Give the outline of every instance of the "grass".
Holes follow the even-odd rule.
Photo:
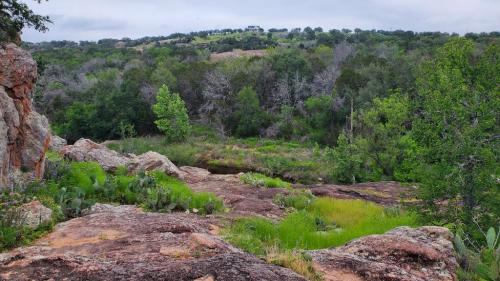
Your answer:
[[[197,166],[207,168],[213,172],[221,173],[256,172],[272,177],[279,177],[291,182],[314,183],[319,181],[332,182],[331,174],[332,164],[327,158],[326,151],[310,144],[277,140],[254,138],[241,139],[233,138],[221,139],[217,137],[213,131],[199,126],[194,126],[194,132],[182,143],[167,143],[163,136],[131,138],[111,143],[107,147],[122,153],[142,154],[148,151],[154,151],[166,156],[177,165]]]
[[[276,245],[282,250],[305,249],[319,249],[342,245],[353,239],[367,235],[383,233],[398,226],[417,226],[416,219],[410,214],[403,212],[386,212],[383,207],[369,202],[358,200],[344,200],[328,198],[320,198],[315,200],[308,206],[302,210],[293,212],[277,223],[261,218],[243,218],[234,223],[228,230],[227,239],[235,245],[253,254],[264,255],[266,248]]]
[[[291,188],[291,184],[282,180],[279,178],[275,178],[269,177],[259,173],[246,173],[241,176],[240,175],[240,179],[243,183],[248,184],[255,187],[278,188]]]
[[[103,203],[135,204],[148,210],[157,212],[188,211],[201,214],[210,214],[224,210],[223,202],[213,194],[205,192],[193,192],[186,184],[175,178],[168,176],[162,172],[156,171],[134,175],[127,175],[126,168],[118,168],[115,174],[107,174],[98,163],[90,162],[69,162],[62,159],[55,154],[49,154],[47,161],[47,180],[43,182],[34,182],[26,186],[18,187],[18,192],[0,192],[0,252],[18,246],[27,244],[50,231],[56,222],[80,216],[82,211],[98,202]],[[19,206],[36,199],[54,211],[51,222],[42,225],[35,229],[31,229],[17,225],[20,217]]]

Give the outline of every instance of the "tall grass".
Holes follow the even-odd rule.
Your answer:
[[[412,215],[402,211],[398,213],[385,212],[383,207],[370,202],[358,200],[346,200],[327,198],[319,198],[303,210],[291,213],[277,224],[262,218],[245,218],[234,223],[229,229],[227,238],[230,242],[254,254],[261,255],[265,253],[265,248],[276,244],[283,249],[317,249],[343,245],[352,239],[371,234],[381,234],[395,227],[404,225],[409,226],[417,226],[416,220]]]

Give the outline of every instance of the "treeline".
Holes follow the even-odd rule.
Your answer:
[[[370,32],[345,30],[325,33],[314,29],[319,37],[327,35],[333,41],[326,44],[319,44],[320,38],[312,47],[301,49],[300,44],[280,47],[278,38],[265,39],[274,43],[277,47],[268,48],[266,56],[260,57],[228,59],[214,63],[209,61],[210,50],[196,45],[153,47],[141,52],[131,48],[99,48],[89,45],[34,51],[41,75],[35,95],[35,101],[38,109],[49,117],[56,132],[72,141],[82,137],[89,137],[100,140],[123,137],[123,127],[131,134],[145,135],[157,133],[151,108],[159,87],[165,83],[173,91],[179,93],[186,103],[192,120],[207,123],[224,136],[233,135],[242,137],[257,136],[315,142],[324,145],[335,145],[340,133],[347,129],[352,134],[354,128],[354,113],[372,107],[376,98],[385,98],[393,92],[414,93],[416,86],[416,69],[421,62],[431,58],[436,49],[452,37],[444,33],[427,34],[388,32]],[[484,34],[475,36],[475,47],[479,52],[492,42],[498,44],[498,37],[493,34]],[[212,43],[222,48],[234,39],[230,37],[224,37]],[[308,28],[300,35],[307,36]],[[296,38],[284,42],[301,41]]]

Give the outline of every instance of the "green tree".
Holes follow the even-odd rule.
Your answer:
[[[32,27],[38,31],[44,32],[48,30],[47,24],[52,22],[51,21],[48,16],[43,16],[35,14],[28,6],[28,5],[17,0],[0,0],[0,42],[11,41],[19,41],[18,35],[24,27]],[[35,0],[40,4],[41,0]]]
[[[500,81],[500,66],[498,58],[500,53],[499,45],[492,45],[477,58],[474,54],[474,46],[472,41],[462,38],[453,38],[439,50],[437,58],[423,66],[417,81],[417,93],[415,111],[418,117],[413,123],[413,135],[423,150],[423,158],[426,164],[420,196],[424,203],[422,210],[425,218],[437,223],[452,223],[463,228],[477,239],[481,239],[475,224],[485,227],[500,225],[500,190],[498,180],[500,176],[499,160],[500,118],[498,111],[500,107],[499,89]]]
[[[158,92],[156,104],[152,107],[154,112],[158,118],[155,122],[158,128],[165,134],[168,141],[181,141],[185,139],[190,130],[189,118],[188,116],[186,107],[184,102],[179,95],[180,94],[170,92],[167,86],[163,85]]]
[[[369,159],[369,163],[366,163],[373,174],[382,174],[391,179],[395,179],[401,181],[408,181],[415,180],[416,158],[417,150],[415,142],[410,135],[410,113],[409,102],[406,96],[398,93],[390,96],[384,99],[376,98],[373,103],[373,106],[365,110],[359,112],[355,130],[357,134],[355,141],[363,154]]]
[[[264,110],[261,108],[259,100],[256,93],[252,88],[253,87],[245,86],[237,95],[235,105],[235,111],[233,115],[233,121],[236,126],[235,131],[236,134],[241,137],[245,137],[254,136],[259,134],[259,130],[263,128],[264,124],[268,123],[268,119]]]

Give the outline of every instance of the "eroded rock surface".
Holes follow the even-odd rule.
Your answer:
[[[279,219],[285,215],[285,211],[277,205],[273,203],[273,199],[277,193],[288,193],[288,190],[279,188],[264,188],[252,187],[241,182],[239,174],[233,175],[224,175],[212,174],[206,170],[198,168],[188,167],[181,167],[181,170],[186,173],[183,178],[193,190],[199,192],[212,192],[224,200],[224,205],[231,208],[230,217],[255,216],[259,216],[274,219]]]
[[[40,178],[43,174],[45,155],[50,143],[51,136],[47,119],[33,110],[30,96],[37,78],[37,66],[30,54],[13,44],[0,45],[0,187],[12,185],[16,175],[21,169],[28,178]]]
[[[311,186],[311,192],[317,196],[324,196],[345,199],[360,199],[369,201],[384,205],[392,205],[401,203],[401,201],[409,201],[413,200],[413,195],[416,187],[402,186],[400,183],[392,181],[386,181],[384,182],[372,182],[347,185],[324,184]]]
[[[371,235],[352,241],[344,246],[338,248],[310,251],[316,270],[322,273],[326,281],[342,280],[351,281],[384,281],[388,280],[395,281],[456,281],[455,271],[457,264],[453,254],[452,236],[448,229],[440,227],[422,227],[415,229],[407,227],[400,227],[381,235]]]
[[[67,145],[67,140],[56,135],[53,135],[50,143],[50,147],[49,148],[54,151],[59,152],[63,147]]]
[[[38,241],[33,246],[19,249],[0,255],[0,280],[176,280],[226,280],[230,281],[247,280],[306,280],[289,269],[268,264],[229,245],[211,233],[215,228],[213,218],[205,218],[191,214],[177,213],[171,214],[145,213],[132,206],[115,207],[107,205],[100,205],[87,215],[58,225],[53,233]]]
[[[19,213],[20,221],[19,223],[25,226],[32,228],[37,228],[41,224],[46,222],[50,222],[52,219],[52,210],[46,207],[36,200],[25,204],[19,207]]]

